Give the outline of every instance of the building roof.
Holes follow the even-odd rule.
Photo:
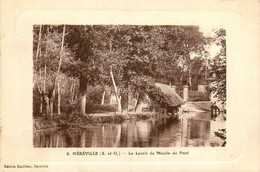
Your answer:
[[[183,103],[184,105],[184,100],[180,97],[172,87],[168,85],[159,83],[155,83],[155,86],[159,88],[160,88],[160,89],[162,92],[170,97],[171,104],[168,106],[173,106],[173,107],[182,105]]]

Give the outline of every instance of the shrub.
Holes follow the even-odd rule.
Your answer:
[[[117,110],[117,106],[115,105],[111,106],[113,105],[103,105],[97,104],[87,103],[86,108],[86,113],[96,113],[111,112],[116,112]]]

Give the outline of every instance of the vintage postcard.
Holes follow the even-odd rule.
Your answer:
[[[259,78],[260,68],[259,46],[260,40],[259,1],[212,1],[187,2],[195,5],[194,9],[190,9],[184,2],[178,3],[179,11],[170,1],[156,7],[156,3],[140,2],[140,8],[129,3],[113,6],[104,4],[97,6],[91,2],[85,10],[76,2],[74,11],[70,9],[68,2],[61,5],[59,9],[53,9],[51,4],[31,2],[31,6],[27,8],[12,1],[1,1],[1,159],[1,170],[6,171],[168,171],[176,170],[189,171],[259,171],[260,150],[259,133],[260,124],[259,111]]]

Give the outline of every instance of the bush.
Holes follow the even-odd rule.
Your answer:
[[[87,103],[86,108],[86,113],[96,113],[111,112],[116,112],[117,110],[117,106],[115,105],[111,106],[113,105],[103,105],[97,104]]]

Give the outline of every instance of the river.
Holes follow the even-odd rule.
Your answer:
[[[212,118],[211,113],[206,113],[189,113],[177,116],[179,118],[171,118],[167,119],[163,118],[151,118],[143,120],[128,120],[120,124],[104,124],[88,125],[83,128],[76,128],[52,130],[46,131],[34,132],[33,137],[33,141],[34,147],[213,147],[222,146],[225,141],[215,135],[214,132],[218,131],[218,129],[226,129],[225,123],[226,125],[224,114],[220,114],[216,118]]]

